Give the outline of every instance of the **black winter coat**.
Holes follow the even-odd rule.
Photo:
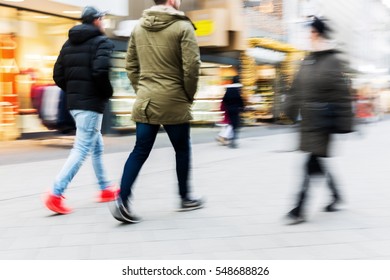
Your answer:
[[[109,78],[110,58],[114,45],[98,28],[91,24],[82,24],[74,27],[69,30],[69,38],[64,44],[54,66],[53,78],[56,84],[67,93],[67,99],[68,109],[88,110],[103,113],[108,100],[113,95],[113,90]]]
[[[223,107],[227,114],[231,125],[232,125],[234,129],[238,128],[240,124],[240,114],[243,110],[244,106],[244,104],[243,100],[241,96],[241,89],[242,85],[238,83],[233,83],[235,84],[230,84],[226,86],[226,91],[223,97],[222,101]]]
[[[345,69],[345,65],[338,57],[336,50],[327,50],[310,53],[302,62],[300,69],[295,78],[287,99],[286,113],[291,119],[295,119],[300,112],[302,118],[300,136],[300,150],[311,153],[315,155],[325,157],[329,156],[329,148],[331,140],[331,133],[328,131],[310,131],[314,120],[311,116],[306,105],[312,102],[326,102],[343,104],[351,109],[351,118],[353,118],[352,113],[352,99],[349,82],[344,73]]]
[[[233,84],[231,84],[226,86],[226,91],[222,100],[225,110],[230,113],[239,115],[238,114],[244,109],[244,104],[243,100],[241,96],[241,89],[242,85],[237,83]]]

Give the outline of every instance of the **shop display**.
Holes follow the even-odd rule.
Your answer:
[[[45,124],[41,114],[43,95],[47,87],[54,86],[54,82],[52,78],[53,72],[53,67],[60,49],[67,38],[69,28],[74,25],[77,21],[66,18],[49,15],[42,16],[41,13],[13,8],[0,6],[0,25],[5,28],[0,30],[0,102],[3,102],[0,117],[2,123],[11,119],[9,115],[10,111],[9,108],[12,108],[14,122],[14,129],[17,133],[12,133],[13,137],[8,137],[8,139],[16,139],[28,133],[37,133],[48,132],[53,126]],[[44,107],[49,110],[59,109],[56,107],[52,108]]]
[[[110,70],[110,80],[114,90],[113,96],[110,101],[111,129],[118,131],[122,131],[131,130],[135,129],[135,122],[131,118],[132,108],[135,101],[136,95],[134,90],[128,78],[127,73],[125,69],[125,52],[114,52],[112,56],[112,66],[113,66]]]
[[[17,138],[19,135],[16,124],[16,115],[14,111],[14,107],[11,103],[7,102],[1,102],[0,100],[0,141],[12,140]]]
[[[192,108],[192,114],[193,118],[192,123],[199,124],[214,124],[220,122],[223,118],[223,113],[220,109],[221,102],[224,92],[224,88],[222,84],[222,79],[220,71],[220,65],[215,65],[211,66],[204,63],[201,67],[201,74],[199,78],[198,88]]]
[[[19,72],[19,68],[16,62],[16,51],[17,45],[14,39],[14,34],[0,34],[0,83],[0,100],[4,102],[9,102],[13,105],[13,109],[16,113],[18,110],[18,98],[16,92],[15,77]]]
[[[135,122],[131,119],[132,108],[135,101],[135,97],[126,97],[114,96],[110,100],[110,108],[112,115],[112,119],[111,128],[118,131],[131,129],[135,129]]]
[[[192,111],[193,118],[192,122],[195,123],[202,123],[206,124],[208,123],[212,124],[213,123],[217,123],[221,121],[223,117],[223,113],[220,109],[221,99],[196,99],[193,104]]]
[[[20,134],[17,125],[18,98],[15,87],[15,78],[19,71],[15,58],[15,53],[17,45],[12,34],[0,34],[0,140],[12,140],[17,138]]]
[[[284,89],[290,85],[296,70],[296,61],[303,56],[303,52],[300,51],[287,44],[270,39],[264,38],[252,38],[247,41],[250,48],[263,48],[277,51],[285,53],[284,60],[279,63],[272,64],[268,63],[260,64],[256,62],[255,58],[247,53],[241,55],[242,72],[241,70],[241,80],[243,84],[243,95],[247,105],[243,117],[244,122],[249,125],[271,120],[285,120],[281,104],[283,100]]]
[[[245,54],[241,56],[243,66],[242,71],[243,95],[246,104],[245,111],[242,115],[244,123],[248,125],[252,125],[262,121],[271,119],[275,116],[273,115],[274,97],[275,91],[274,86],[275,74],[276,72],[273,66],[262,65],[262,66],[257,65],[254,58]]]
[[[272,66],[257,66],[255,92],[249,102],[255,105],[255,113],[254,118],[262,120],[274,118],[273,107],[274,109],[274,102],[275,90],[274,85],[276,77],[276,69]],[[254,99],[255,103],[250,101]]]
[[[358,121],[365,122],[376,121],[380,119],[382,113],[380,101],[380,96],[378,88],[375,87],[375,80],[367,80],[363,83],[357,79],[353,79],[352,83],[355,88],[355,116]]]

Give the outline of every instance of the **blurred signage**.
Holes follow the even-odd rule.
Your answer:
[[[199,46],[228,46],[229,42],[228,31],[228,22],[227,11],[224,9],[206,9],[202,10],[198,10],[186,12],[188,16],[195,25],[197,29],[196,34],[198,41]]]
[[[197,36],[210,36],[214,31],[214,22],[211,20],[201,20],[194,22],[194,26],[195,25],[197,29],[195,33],[196,33]]]

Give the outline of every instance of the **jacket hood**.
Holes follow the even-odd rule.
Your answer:
[[[96,26],[89,24],[80,24],[82,25],[77,25],[73,27],[69,30],[68,37],[69,35],[69,41],[73,44],[81,44],[90,39],[97,36],[102,35],[102,33]]]
[[[159,5],[151,7],[150,9],[144,11],[141,19],[140,20],[140,26],[148,31],[157,32],[165,29],[177,21],[184,20],[188,21],[192,23],[190,19],[186,17],[184,13],[173,8],[169,6]]]

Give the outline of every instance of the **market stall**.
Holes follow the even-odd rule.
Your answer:
[[[267,38],[250,38],[248,41],[248,50],[242,54],[241,60],[242,66],[241,76],[243,85],[243,96],[247,103],[247,109],[243,115],[244,121],[248,124],[258,124],[267,121],[272,121],[284,119],[283,106],[282,106],[287,89],[290,85],[297,67],[297,62],[302,58],[304,53],[298,50],[290,45]]]

